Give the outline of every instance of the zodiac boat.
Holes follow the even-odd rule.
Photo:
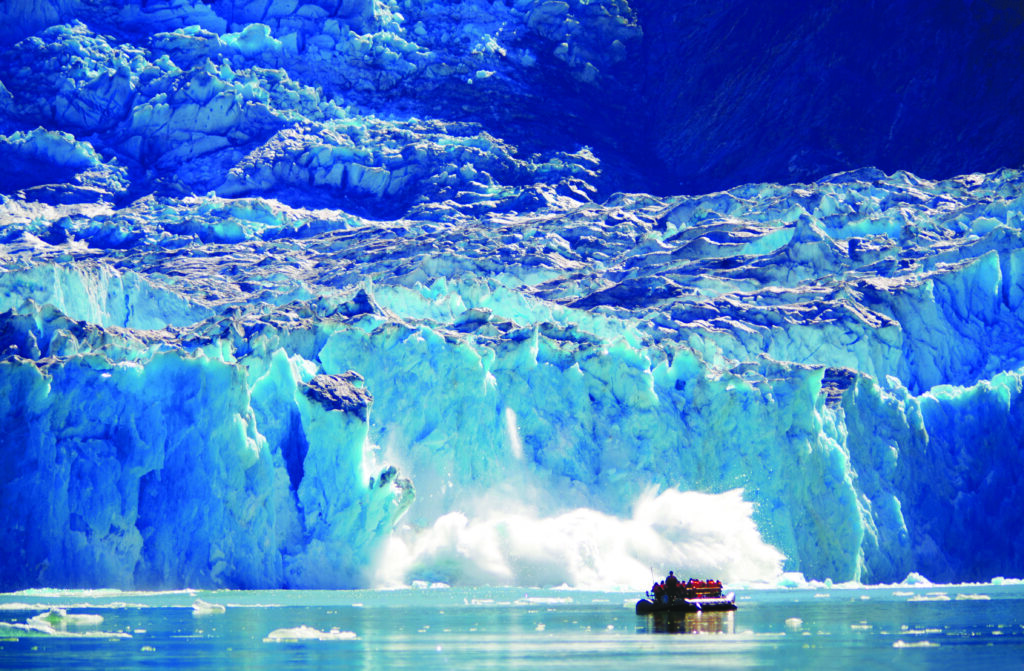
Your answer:
[[[663,594],[656,596],[650,592],[645,593],[645,598],[639,600],[636,605],[636,614],[641,615],[664,612],[683,613],[726,611],[736,610],[734,593],[722,594],[721,583],[709,581],[707,584],[702,582],[681,584],[675,592]]]

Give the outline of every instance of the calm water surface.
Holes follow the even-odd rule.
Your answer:
[[[0,667],[24,669],[222,668],[261,669],[303,668],[416,669],[544,668],[623,669],[635,664],[715,669],[748,668],[796,669],[955,668],[1024,669],[1024,584],[963,586],[752,590],[737,591],[739,610],[733,613],[694,615],[666,619],[634,615],[635,594],[566,590],[498,589],[432,589],[388,591],[194,591],[163,593],[35,590],[0,597]],[[52,608],[63,608],[67,616],[38,617]]]

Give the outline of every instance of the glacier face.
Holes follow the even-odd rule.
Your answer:
[[[934,580],[971,580],[1021,572],[1021,439],[1024,174],[1004,169],[939,180],[863,167],[793,184],[751,183],[704,195],[653,195],[674,178],[643,162],[644,117],[625,101],[648,98],[633,76],[672,45],[650,43],[664,6],[650,2],[438,2],[170,0],[112,6],[86,0],[37,0],[0,6],[0,323],[0,503],[5,513],[0,589],[40,586],[349,587],[415,580],[513,584],[644,585],[651,565],[736,580],[773,579],[781,568],[831,580],[894,581],[915,570]],[[681,150],[658,115],[665,152]]]

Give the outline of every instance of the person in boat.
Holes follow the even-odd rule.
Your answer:
[[[655,582],[652,587],[652,594],[654,599],[656,603],[664,601],[665,594],[665,590],[664,583]]]
[[[673,571],[670,571],[664,582],[667,593],[673,596],[679,591],[680,582],[675,576]]]

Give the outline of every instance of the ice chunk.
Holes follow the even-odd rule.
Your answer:
[[[196,599],[192,605],[192,611],[194,616],[201,616],[217,614],[221,614],[226,612],[226,608],[223,604],[210,603],[200,599]]]
[[[103,617],[95,614],[79,613],[68,613],[65,609],[55,608],[45,613],[30,617],[27,624],[40,627],[50,627],[61,630],[65,630],[69,627],[92,627],[99,626],[103,621]]]
[[[359,638],[354,632],[341,630],[334,628],[328,631],[322,631],[306,625],[301,625],[293,628],[282,628],[271,631],[262,641],[267,642],[295,642],[311,640],[320,641],[332,641],[355,640]]]

